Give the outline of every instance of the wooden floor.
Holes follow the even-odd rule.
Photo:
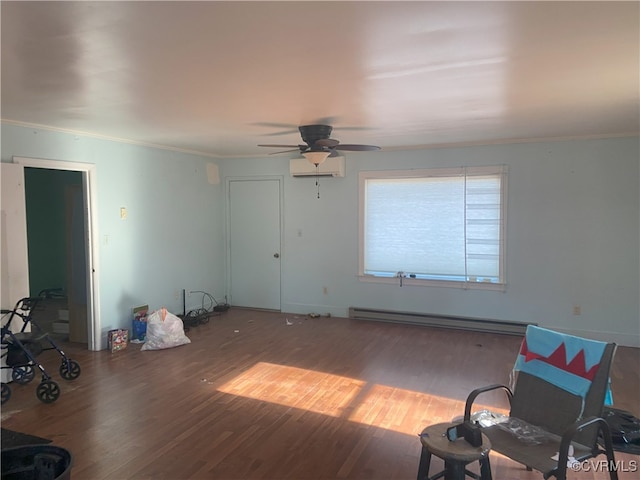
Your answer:
[[[426,426],[462,415],[465,399],[470,390],[490,383],[507,382],[522,338],[518,337],[331,318],[319,318],[237,309],[232,310],[188,332],[192,344],[161,351],[140,351],[140,345],[130,344],[124,352],[89,352],[76,344],[63,344],[66,354],[80,363],[83,373],[72,383],[59,378],[59,355],[47,351],[37,358],[60,385],[63,392],[57,402],[43,405],[35,396],[37,381],[24,385],[12,385],[13,396],[2,408],[2,427],[50,439],[74,454],[73,479],[222,479],[415,479],[421,445],[416,434]],[[619,348],[614,364],[612,382],[615,406],[639,415],[640,349]],[[498,480],[541,479],[541,475],[492,453],[493,478]],[[482,397],[482,403],[494,409],[507,407],[501,395]],[[571,479],[609,478],[604,473],[585,472],[570,475]],[[640,457],[616,454],[625,467],[639,462]],[[622,472],[619,479],[638,479],[638,472]],[[434,457],[431,473],[441,470],[442,462]]]

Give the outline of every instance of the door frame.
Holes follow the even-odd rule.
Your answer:
[[[236,181],[278,181],[279,191],[279,211],[280,223],[279,227],[280,247],[280,264],[279,311],[281,311],[282,305],[282,269],[284,254],[284,193],[284,180],[283,176],[271,175],[265,175],[261,176],[237,176],[225,178],[225,198],[226,202],[225,209],[225,230],[226,260],[226,292],[227,298],[231,298],[231,247],[230,243],[231,229],[231,192],[230,183]]]
[[[85,236],[87,293],[88,343],[88,349],[92,351],[101,350],[101,326],[99,294],[99,276],[95,274],[98,270],[98,259],[99,247],[96,215],[97,205],[97,173],[95,164],[13,156],[13,163],[30,168],[42,168],[56,170],[77,171],[82,173],[84,217],[86,228]]]

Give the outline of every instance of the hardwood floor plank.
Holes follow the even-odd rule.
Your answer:
[[[93,480],[188,479],[254,480],[357,479],[403,480],[416,478],[420,447],[417,433],[430,424],[447,421],[463,414],[464,402],[470,390],[492,383],[507,383],[521,342],[520,337],[331,318],[318,318],[243,309],[233,309],[186,333],[193,343],[162,351],[140,351],[140,345],[130,344],[123,352],[86,352],[81,345],[63,343],[66,353],[81,364],[83,374],[72,383],[61,379],[57,371],[61,359],[55,352],[44,352],[38,359],[59,384],[63,393],[55,404],[44,405],[34,396],[37,380],[27,385],[12,385],[13,397],[2,408],[3,427],[47,438],[74,453],[73,478]],[[616,407],[640,415],[640,349],[618,348],[612,372],[612,385]],[[542,476],[493,453],[492,468],[495,480],[539,480]],[[508,405],[503,393],[495,392],[482,397],[475,407],[506,411]],[[570,475],[569,479],[591,480],[608,478],[605,473],[584,472]],[[637,472],[620,472],[620,480],[637,479]],[[433,457],[431,472],[443,467],[440,460]],[[615,458],[629,462],[639,457],[617,454]]]

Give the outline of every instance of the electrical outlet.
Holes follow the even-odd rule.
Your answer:
[[[328,295],[328,287],[324,286],[323,287],[323,293],[324,295]]]
[[[576,315],[581,315],[581,307],[578,305],[574,305],[573,310],[573,314]]]

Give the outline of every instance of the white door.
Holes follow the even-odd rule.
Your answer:
[[[1,238],[0,242],[1,254],[1,280],[0,287],[1,293],[0,299],[2,309],[12,309],[17,301],[29,295],[26,213],[24,183],[24,168],[20,165],[1,163]]]
[[[29,295],[26,213],[24,183],[24,168],[20,165],[1,163],[0,168],[1,185],[0,250],[1,261],[0,296],[0,305],[2,309],[13,309],[17,301]],[[1,375],[2,383],[10,380],[10,369],[1,369]],[[5,366],[5,357],[2,357],[2,366]],[[8,320],[8,316],[2,320]]]
[[[230,265],[229,283],[230,287],[230,304],[234,306],[265,309],[280,310],[281,280],[281,220],[280,179],[267,179],[263,180],[229,180],[229,235],[228,242]]]

